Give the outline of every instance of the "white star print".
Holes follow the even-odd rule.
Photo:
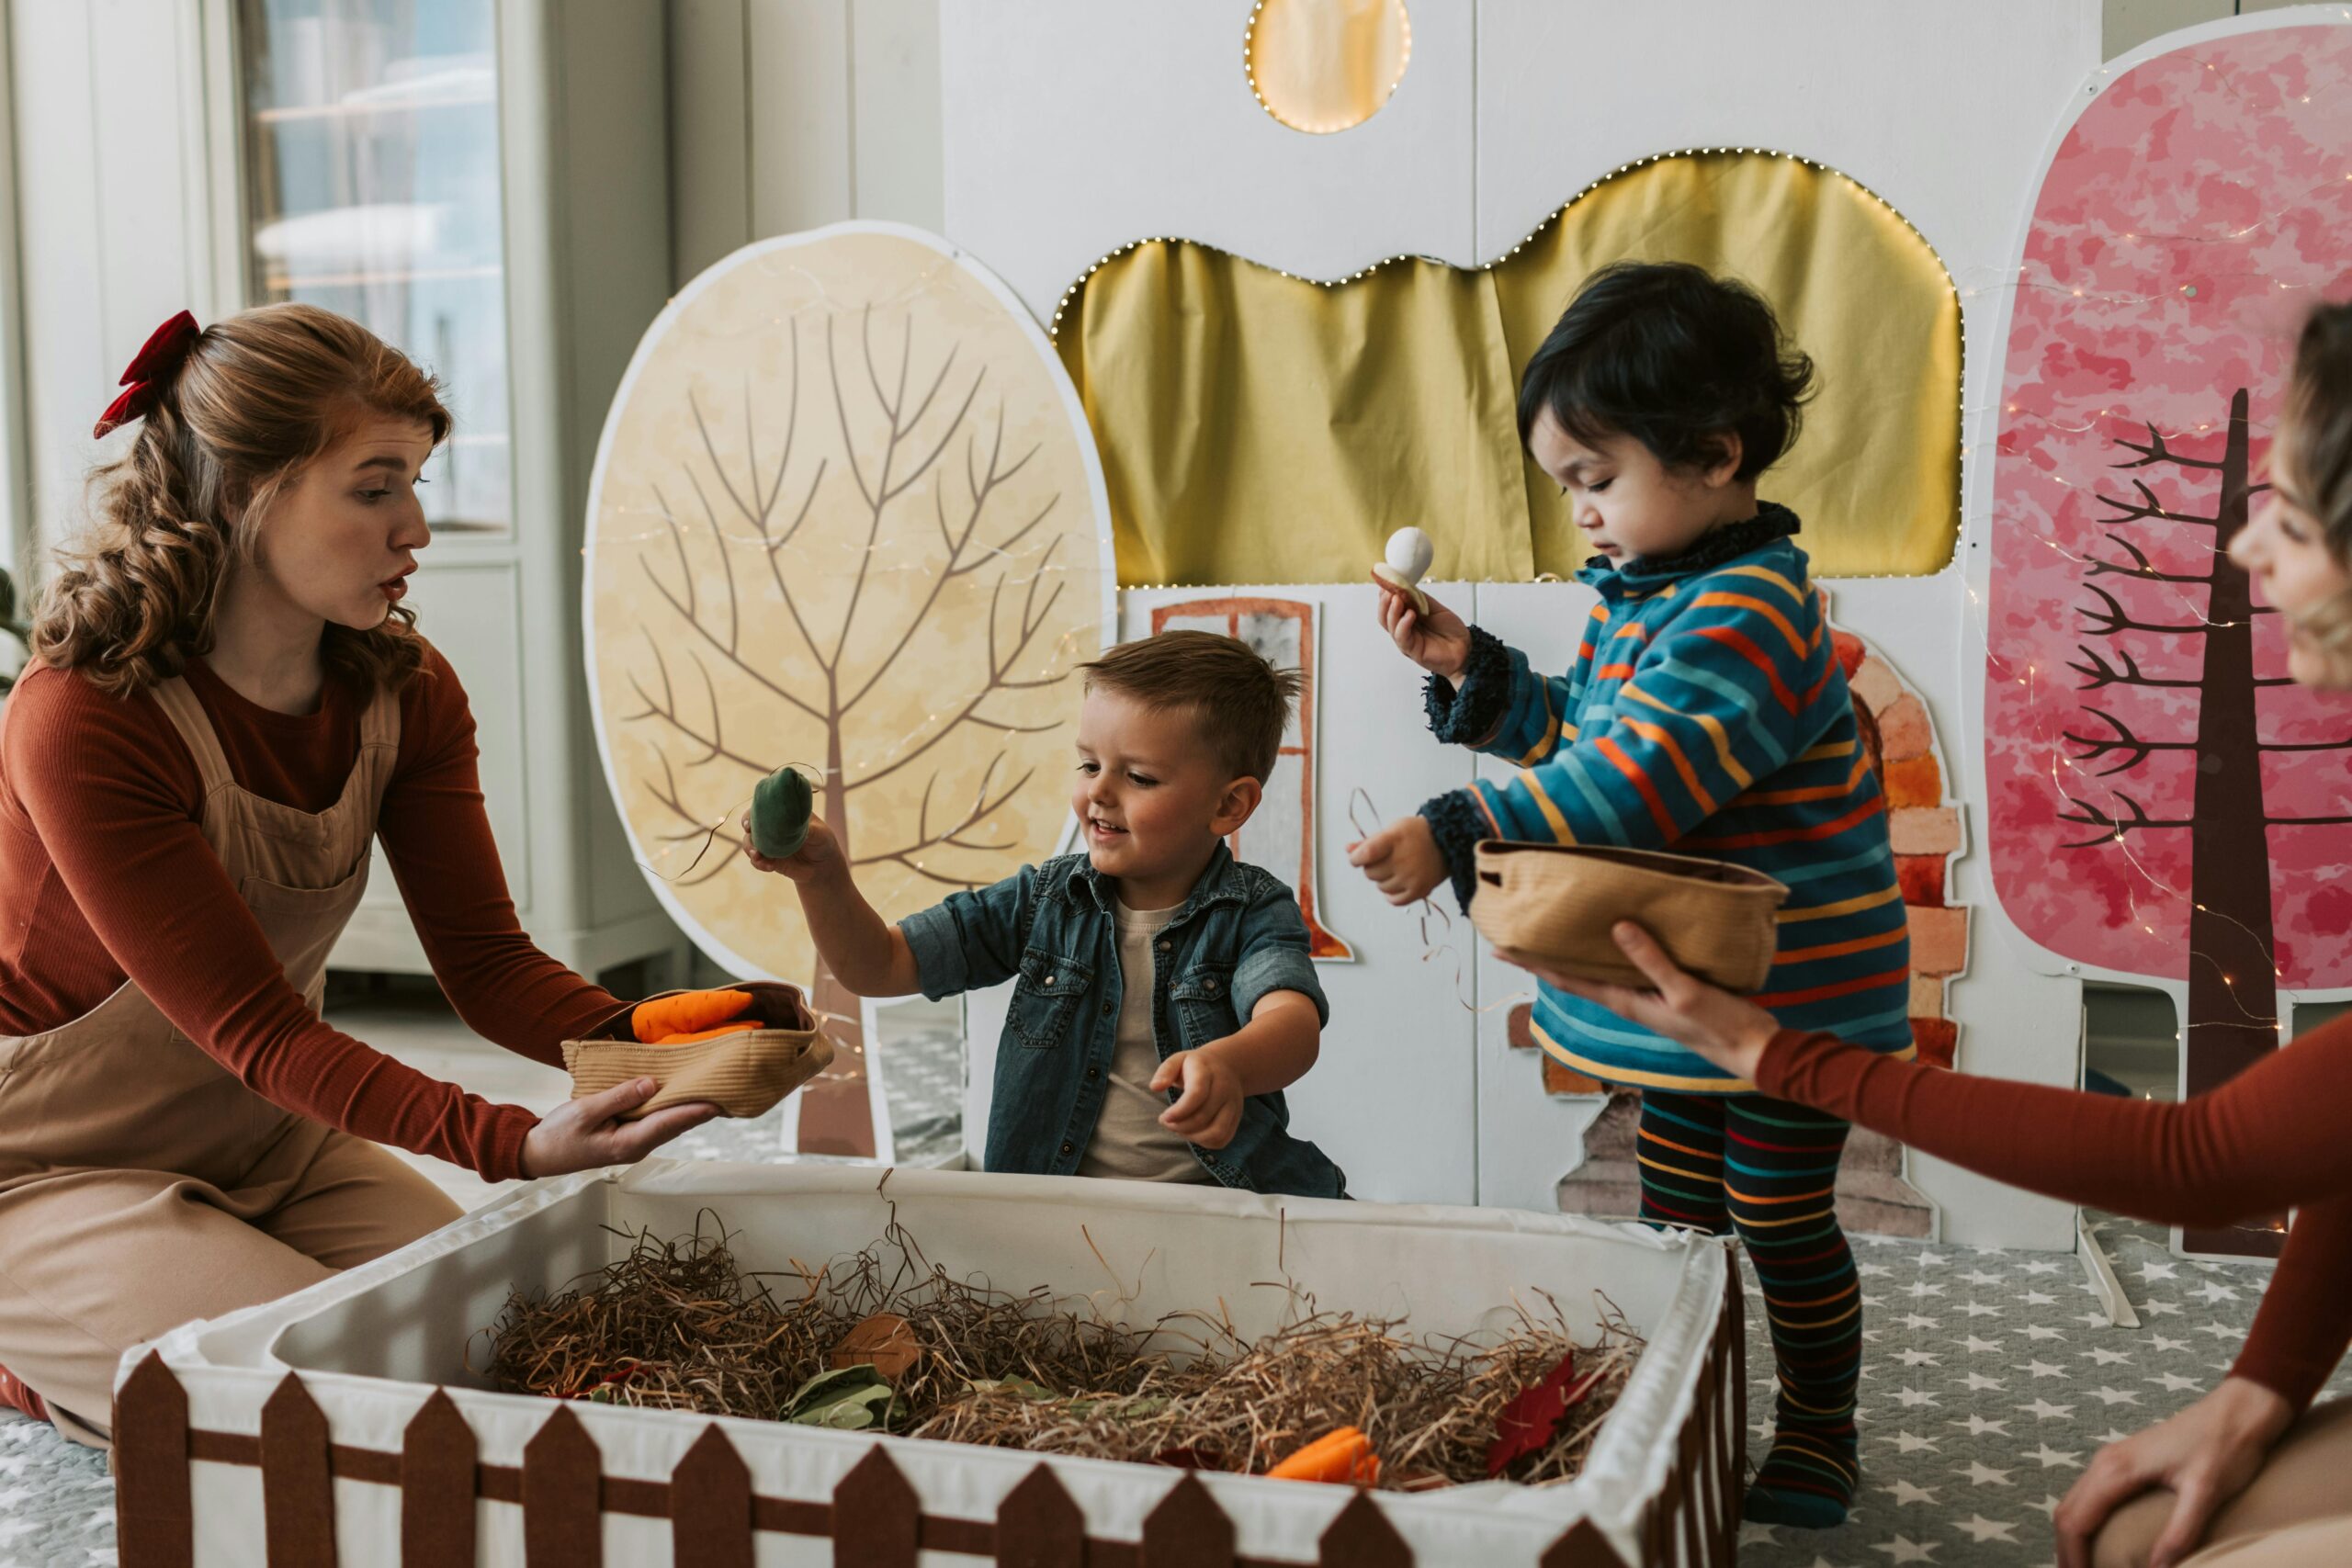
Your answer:
[[[2144,1281],[2177,1279],[2177,1265],[2151,1261],[2143,1262],[2135,1272],[2137,1277]]]
[[[2025,1366],[2013,1368],[2013,1370],[2026,1371],[2035,1378],[2049,1376],[2065,1376],[2065,1370],[2062,1367],[2035,1359]]]
[[[2030,1404],[2016,1406],[2020,1412],[2032,1414],[2039,1421],[2071,1416],[2073,1404],[2056,1404],[2039,1398]]]
[[[2201,1387],[2200,1383],[2195,1380],[2184,1377],[2175,1373],[2167,1372],[2158,1376],[2143,1380],[2161,1385],[2166,1393],[2175,1393],[2193,1391]]]
[[[2225,1300],[2233,1301],[2237,1299],[2238,1292],[2235,1287],[2222,1284],[2217,1281],[2210,1280],[2199,1289],[2186,1293],[2211,1303]]]
[[[2000,1308],[1972,1302],[1966,1304],[1963,1309],[1969,1317],[2003,1315]]]
[[[1977,1269],[1958,1277],[1965,1282],[1980,1286],[1994,1286],[2004,1282],[2001,1277]]]
[[[2038,1502],[2028,1502],[2024,1506],[2043,1513],[2047,1516],[2054,1516],[2055,1508],[2061,1505],[2062,1499],[2055,1495],[2046,1495]]]
[[[1907,1454],[1919,1450],[1939,1451],[1937,1440],[1917,1437],[1906,1431],[1897,1433],[1894,1440],[1900,1454]]]
[[[1897,1507],[1917,1503],[1936,1504],[1934,1489],[1919,1487],[1907,1481],[1897,1478],[1892,1485],[1878,1488],[1894,1495]]]
[[[1923,1250],[1917,1257],[1916,1260],[1918,1265],[1924,1267],[1940,1264],[1945,1261],[1944,1257]]]
[[[2026,1456],[2035,1460],[2045,1469],[2059,1466],[2073,1468],[2081,1468],[2076,1453],[2053,1450],[2044,1442],[2033,1455]]]
[[[2119,1364],[2129,1364],[2131,1359],[2128,1354],[2103,1348],[2096,1348],[2082,1354],[2084,1359],[2091,1359],[2100,1366]]]
[[[1980,1544],[1996,1540],[2017,1545],[2015,1538],[2010,1532],[2018,1528],[2013,1523],[1998,1523],[1973,1514],[1969,1520],[1953,1528],[1968,1532],[1973,1541]]]
[[[2148,1337],[2148,1340],[2159,1353],[2184,1350],[2188,1349],[2190,1342],[2185,1339],[2175,1340],[2159,1334],[2153,1334]]]
[[[1890,1554],[1891,1562],[1896,1565],[1916,1562],[1932,1562],[1935,1546],[1917,1543],[1899,1534],[1890,1541],[1874,1544],[1871,1550]]]
[[[1971,1334],[1962,1343],[1963,1348],[1973,1353],[1996,1352],[1999,1348],[1997,1342],[1982,1339]]]
[[[1765,1524],[1743,1521],[1740,1526],[1736,1545],[1743,1548],[1752,1544],[1778,1544],[1774,1532],[1775,1527]]]
[[[1865,1278],[1888,1276],[1892,1271],[1886,1265],[1859,1260],[1856,1265],[1858,1274]]]
[[[2043,1275],[2059,1271],[2064,1265],[2057,1262],[2042,1259],[2027,1261],[2021,1265],[2022,1271],[2029,1275]]]
[[[1897,1359],[1906,1367],[1922,1365],[1936,1366],[1939,1364],[1939,1357],[1935,1354],[1915,1349],[1906,1349],[1898,1353]]]
[[[1932,1329],[1938,1326],[1938,1320],[1923,1316],[1914,1313],[1894,1321],[1902,1326],[1917,1330]]]
[[[1980,1436],[1987,1434],[2008,1437],[2006,1420],[1990,1420],[1973,1413],[1963,1421],[1955,1421],[1950,1424],[1956,1426],[1965,1426],[1972,1436]]]
[[[2023,1331],[2030,1339],[2037,1342],[2044,1340],[2064,1340],[2066,1337],[2063,1332],[2041,1325],[2029,1325]]]
[[[1894,1394],[1894,1401],[1907,1408],[1938,1404],[1939,1401],[1936,1396],[1918,1390],[1905,1388]]]
[[[2167,1301],[2152,1301],[2144,1303],[2141,1310],[2154,1315],[2178,1315],[2182,1310],[2178,1303]]]
[[[2218,1323],[2209,1323],[2197,1331],[2207,1333],[2224,1339],[2236,1339],[2242,1337],[2243,1330]]]
[[[2140,1397],[2135,1393],[2103,1386],[2091,1392],[2090,1397],[2098,1398],[2106,1405],[2110,1406],[2120,1404],[2137,1404]]]
[[[2003,1381],[1971,1372],[1966,1376],[1965,1386],[1969,1392],[1980,1392],[1989,1390],[2001,1390],[2004,1386]]]
[[[2026,1305],[2056,1305],[2056,1297],[2048,1293],[2037,1291],[2030,1291],[2016,1298]]]
[[[2112,1321],[2105,1312],[2079,1314],[2075,1320],[2095,1328],[2099,1328],[2112,1326]]]
[[[1940,1296],[1946,1292],[1943,1285],[1922,1281],[1918,1281],[1904,1288],[1905,1293],[1916,1298]]]
[[[2009,1484],[2007,1478],[2012,1471],[1989,1467],[1977,1461],[1972,1461],[1965,1474],[1973,1485],[1982,1486],[1987,1484],[2006,1486]]]
[[[2131,1435],[2111,1427],[2107,1433],[2094,1440],[2105,1445],[2125,1440]]]

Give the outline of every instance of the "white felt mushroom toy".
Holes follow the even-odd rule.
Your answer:
[[[1430,610],[1430,602],[1417,585],[1433,563],[1434,547],[1429,536],[1418,526],[1407,526],[1391,535],[1385,546],[1385,558],[1372,568],[1374,577],[1408,598],[1418,615],[1426,617]]]

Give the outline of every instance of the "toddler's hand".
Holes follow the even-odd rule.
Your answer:
[[[746,858],[760,871],[782,874],[797,884],[808,882],[827,872],[846,866],[838,840],[821,818],[811,817],[804,843],[793,855],[778,860],[763,856],[754,846],[751,835],[751,818],[747,812],[741,822],[743,832],[741,850]]]
[[[1426,617],[1417,612],[1409,597],[1375,576],[1373,580],[1381,592],[1376,604],[1380,624],[1408,658],[1427,671],[1458,683],[1470,649],[1469,628],[1460,616],[1423,592],[1430,607]]]
[[[1425,897],[1448,880],[1449,869],[1427,819],[1418,815],[1396,820],[1347,849],[1349,863],[1361,868],[1393,905],[1407,906]]]
[[[1210,1047],[1177,1053],[1163,1060],[1149,1084],[1156,1093],[1182,1086],[1182,1094],[1159,1118],[1161,1124],[1198,1146],[1215,1149],[1227,1147],[1238,1130],[1244,1100],[1238,1076]]]

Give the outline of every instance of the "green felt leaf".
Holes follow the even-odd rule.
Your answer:
[[[885,1427],[904,1414],[904,1406],[890,1386],[870,1364],[859,1364],[821,1372],[807,1381],[786,1400],[782,1418],[787,1422],[851,1430]]]

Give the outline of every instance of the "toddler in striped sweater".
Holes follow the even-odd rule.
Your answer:
[[[1485,837],[1666,849],[1750,865],[1790,886],[1770,979],[1755,999],[1789,1026],[1909,1056],[1907,929],[1880,791],[1789,509],[1757,500],[1757,479],[1792,443],[1813,373],[1756,293],[1690,265],[1619,264],[1590,278],[1527,367],[1518,402],[1520,431],[1537,467],[1558,483],[1596,557],[1577,576],[1600,593],[1566,675],[1538,675],[1525,657],[1431,600],[1426,614],[1384,583],[1380,619],[1402,652],[1430,671],[1427,708],[1436,736],[1505,760],[1518,772],[1438,797],[1351,848],[1350,856],[1395,904],[1421,899],[1448,879],[1466,905],[1476,841]],[[1681,1046],[1544,983],[1532,1011],[1536,1043],[1575,1070],[1643,1091],[1639,1134],[1644,1219],[1742,1236],[1765,1293],[1780,1379],[1775,1440],[1744,1506],[1749,1519],[1826,1529],[1843,1520],[1857,1483],[1854,1399],[1861,1343],[1859,1280],[1832,1201],[1847,1123],[1757,1093]]]

